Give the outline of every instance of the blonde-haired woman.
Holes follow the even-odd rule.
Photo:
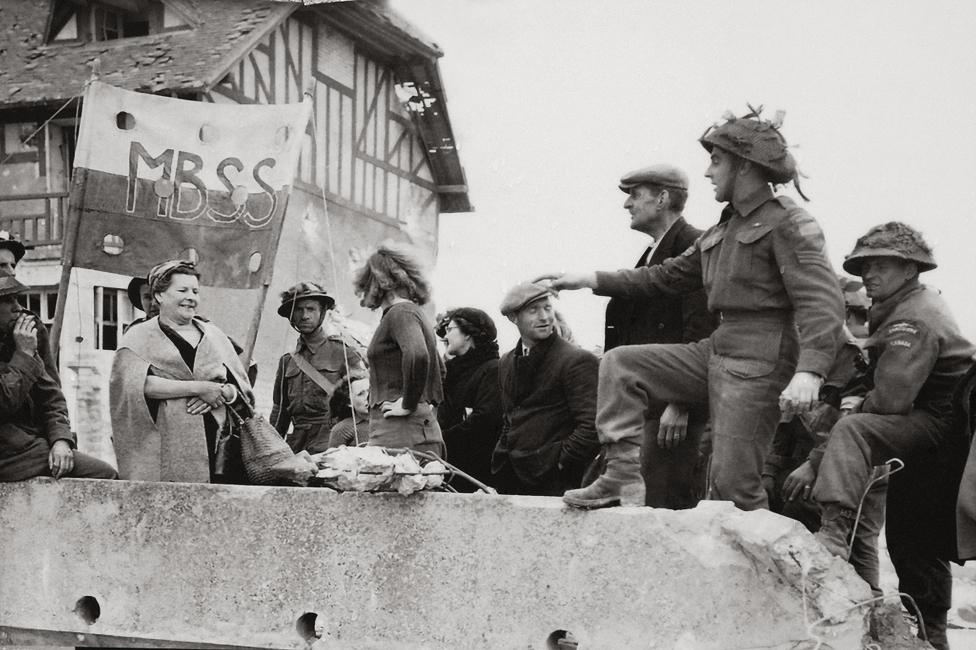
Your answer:
[[[405,248],[394,244],[382,244],[356,273],[354,284],[356,293],[362,297],[361,304],[370,309],[383,309],[383,315],[367,350],[370,384],[369,445],[433,452],[443,457],[446,452],[435,409],[443,399],[442,382],[444,367],[438,351],[432,324],[421,307],[429,301],[430,288],[421,264],[413,254]]]

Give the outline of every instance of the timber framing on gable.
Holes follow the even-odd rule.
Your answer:
[[[301,182],[324,190],[328,199],[368,215],[403,224],[419,210],[421,215],[434,216],[440,211],[439,186],[432,171],[428,153],[410,109],[401,100],[404,95],[395,69],[374,59],[374,52],[321,21],[313,21],[315,14],[294,14],[275,28],[229,69],[228,73],[203,96],[208,101],[232,101],[240,103],[283,103],[301,101],[305,92],[311,92],[314,117],[307,130],[298,175]]]

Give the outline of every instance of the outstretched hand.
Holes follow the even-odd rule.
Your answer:
[[[532,280],[533,283],[543,283],[548,282],[549,286],[555,291],[566,289],[567,290],[573,290],[586,288],[595,289],[597,282],[595,272],[585,273],[548,273],[540,275]]]

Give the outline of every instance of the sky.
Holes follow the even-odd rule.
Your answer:
[[[624,172],[663,161],[684,168],[692,179],[685,219],[701,229],[716,223],[721,209],[704,174],[708,156],[696,140],[728,110],[743,115],[747,103],[765,106],[768,118],[779,108],[787,111],[782,129],[802,170],[808,209],[823,227],[836,270],[858,237],[874,225],[896,219],[919,229],[933,248],[940,268],[923,276],[923,281],[942,290],[964,332],[976,340],[976,303],[969,290],[976,281],[976,109],[976,46],[976,3],[939,1],[825,2],[561,0],[394,0],[391,5],[438,44],[445,54],[439,63],[450,115],[475,212],[441,215],[439,258],[433,274],[437,307],[478,306],[496,318],[503,349],[515,343],[518,333],[497,311],[503,294],[511,286],[544,272],[606,270],[633,266],[649,240],[631,229],[617,181]],[[605,300],[586,291],[562,292],[559,305],[580,343],[589,349],[602,343]]]

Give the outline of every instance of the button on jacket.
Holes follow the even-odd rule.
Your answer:
[[[597,273],[596,294],[652,298],[662,296],[677,296],[704,287],[710,310],[723,320],[712,339],[715,353],[731,357],[749,357],[755,354],[757,335],[751,323],[760,318],[793,318],[799,328],[800,353],[796,369],[826,376],[842,338],[844,312],[843,299],[826,252],[822,231],[815,220],[789,198],[774,196],[769,188],[762,188],[736,204],[736,208],[726,207],[718,224],[710,228],[683,254],[658,266]]]

